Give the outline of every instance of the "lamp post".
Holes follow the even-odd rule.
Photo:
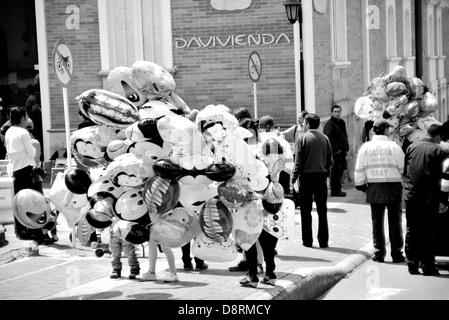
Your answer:
[[[285,7],[288,21],[294,26],[295,46],[295,68],[299,75],[299,93],[297,89],[297,104],[300,103],[300,108],[297,108],[297,112],[305,110],[304,85],[304,65],[303,54],[302,31],[302,3],[298,0],[286,0],[283,4]]]

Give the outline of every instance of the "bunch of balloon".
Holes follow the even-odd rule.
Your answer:
[[[433,124],[442,124],[431,115],[438,109],[438,103],[435,97],[424,84],[421,79],[407,75],[405,68],[401,66],[397,66],[389,74],[382,74],[371,81],[366,92],[356,102],[354,108],[354,112],[358,118],[366,121],[384,118],[392,125],[393,129],[389,136],[391,140],[396,142],[401,147],[406,143],[412,143],[420,140],[425,137],[429,126]]]

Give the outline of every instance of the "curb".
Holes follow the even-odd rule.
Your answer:
[[[315,300],[337,283],[348,274],[367,261],[374,253],[373,242],[371,241],[359,249],[360,253],[356,253],[352,254],[334,266],[330,267],[308,268],[300,268],[295,270],[286,277],[276,281],[275,289],[270,292],[257,292],[248,296],[244,300]]]

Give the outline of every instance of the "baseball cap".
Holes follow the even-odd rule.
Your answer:
[[[269,127],[267,126],[274,127],[274,121],[272,117],[267,115],[260,118],[259,123],[259,128],[263,128],[262,129]]]
[[[386,120],[384,119],[378,119],[374,121],[373,125],[373,129],[375,129],[375,132],[378,133],[383,133],[385,129],[386,129],[393,126]]]

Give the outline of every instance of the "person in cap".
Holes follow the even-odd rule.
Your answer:
[[[437,213],[438,215],[440,200],[447,203],[448,195],[447,190],[441,190],[442,179],[445,175],[443,173],[443,164],[448,155],[440,145],[442,133],[442,124],[433,124],[428,128],[426,137],[409,145],[405,153],[404,183],[405,191],[405,203],[407,226],[407,230],[405,240],[405,252],[407,259],[408,270],[410,274],[420,274],[418,267],[421,267],[424,275],[439,275],[439,271],[436,266],[435,257],[435,245],[434,241]]]
[[[385,209],[388,213],[388,223],[391,251],[391,256],[394,263],[404,262],[405,258],[402,253],[404,242],[402,223],[403,178],[404,164],[404,153],[401,148],[393,141],[388,138],[390,131],[390,123],[384,119],[379,119],[373,122],[373,129],[374,135],[370,141],[366,142],[361,146],[357,156],[355,168],[355,186],[357,190],[366,193],[366,202],[370,204],[371,210],[373,242],[374,248],[374,255],[373,260],[377,262],[384,262],[386,254],[386,244],[384,226]]]

